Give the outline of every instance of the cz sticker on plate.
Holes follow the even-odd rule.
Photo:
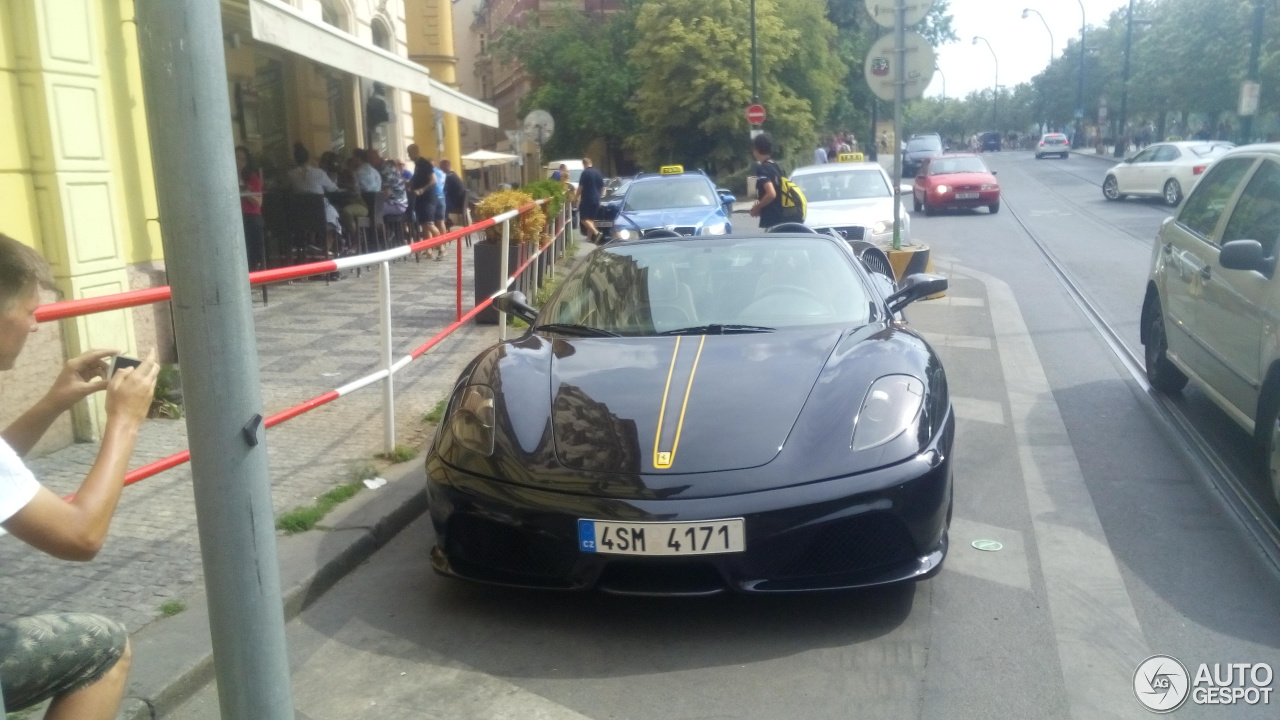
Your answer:
[[[583,519],[578,521],[580,551],[611,554],[652,556],[684,556],[743,552],[745,548],[744,522],[742,518],[686,522],[618,522]]]

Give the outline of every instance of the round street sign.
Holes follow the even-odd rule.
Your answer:
[[[747,108],[746,117],[749,123],[753,125],[762,125],[766,118],[766,112],[764,107],[759,104],[753,104]]]
[[[907,31],[904,36],[905,58],[905,73],[904,100],[921,98],[933,75],[936,59],[933,49],[924,37],[913,31]],[[883,100],[894,100],[894,91],[896,54],[893,35],[887,35],[875,42],[869,51],[866,59],[865,78],[873,93]]]
[[[886,28],[895,28],[895,0],[865,0],[867,11],[878,24]],[[905,0],[905,23],[908,28],[921,22],[933,5],[934,0]]]

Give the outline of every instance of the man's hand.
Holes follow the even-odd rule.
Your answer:
[[[91,350],[67,361],[47,394],[47,398],[55,407],[59,413],[68,410],[77,402],[87,396],[107,388],[107,367],[104,361],[107,357],[119,354],[117,350],[107,349],[103,350]]]
[[[749,216],[755,218],[759,217],[760,213],[760,206],[757,204],[753,204],[749,210]]]
[[[139,425],[146,417],[154,398],[154,390],[160,367],[157,361],[156,351],[153,347],[140,366],[133,368],[123,368],[114,373],[107,386],[106,410],[109,422],[114,420]]]

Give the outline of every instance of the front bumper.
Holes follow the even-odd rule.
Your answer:
[[[945,556],[952,495],[949,457],[935,447],[908,461],[865,473],[775,490],[715,498],[634,501],[567,494],[505,483],[459,471],[432,455],[427,462],[430,511],[438,542],[430,553],[434,569],[444,575],[499,585],[562,590],[598,589],[615,594],[648,595],[705,595],[728,591],[759,593],[846,589],[924,579],[938,573]],[[736,517],[745,519],[746,550],[741,553],[673,558],[617,555],[579,552],[577,522],[580,518],[626,521],[702,520]],[[942,432],[948,454],[951,431]]]
[[[961,199],[956,197],[955,190],[944,194],[940,194],[930,191],[926,199],[926,204],[934,208],[972,208],[988,206],[1000,201],[1000,190],[976,191],[979,197]]]

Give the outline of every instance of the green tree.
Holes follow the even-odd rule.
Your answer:
[[[525,28],[508,28],[494,44],[495,54],[500,61],[522,63],[532,79],[533,91],[522,100],[521,114],[536,108],[547,110],[556,119],[556,132],[543,148],[543,157],[580,156],[595,139],[602,139],[616,168],[621,159],[623,144],[636,130],[636,118],[627,105],[635,90],[638,78],[627,56],[634,43],[636,2],[623,0],[621,11],[603,17],[581,12],[566,4],[531,16]]]
[[[708,166],[712,170],[727,170],[744,158],[749,128],[743,113],[752,100],[749,13],[748,0],[642,0],[636,20],[636,43],[629,56],[640,81],[631,106],[640,127],[630,145],[648,166],[669,162]],[[829,113],[845,70],[834,51],[835,28],[826,20],[824,0],[785,0],[785,13],[778,0],[756,0],[757,35],[760,99],[770,112],[765,128],[785,152],[796,152],[816,142],[819,123]]]

